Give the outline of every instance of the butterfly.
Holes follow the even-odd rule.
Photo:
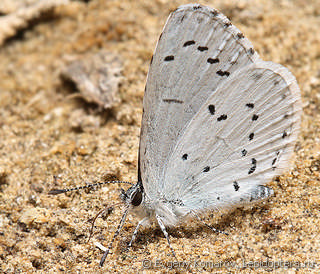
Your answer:
[[[124,214],[112,239],[100,262],[102,266],[116,237],[123,226],[129,210],[135,212],[140,218],[129,244],[131,246],[141,226],[153,220],[158,223],[174,255],[166,228],[184,221],[189,216],[198,217],[200,212],[211,210],[218,210],[258,201],[268,198],[273,194],[273,190],[265,185],[276,176],[281,174],[290,167],[290,160],[299,131],[302,108],[299,88],[295,77],[284,67],[278,64],[261,60],[250,42],[223,14],[212,8],[196,4],[182,5],[171,13],[161,34],[151,61],[144,94],[138,164],[138,182],[120,194],[125,205]],[[84,187],[62,190],[52,190],[49,194],[57,194]],[[97,183],[130,183],[119,181]]]

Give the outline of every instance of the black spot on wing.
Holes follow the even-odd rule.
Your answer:
[[[208,172],[210,169],[209,165],[208,167],[207,165],[203,170],[203,172]]]
[[[249,108],[253,109],[254,108],[254,104],[252,103],[248,103],[245,105]]]
[[[180,199],[176,199],[174,200],[168,200],[167,202],[171,204],[182,206],[184,206],[184,204],[182,200]]]
[[[199,46],[197,49],[202,52],[205,51],[209,50],[208,49],[208,47],[204,46]]]
[[[227,115],[224,114],[220,116],[217,118],[217,122],[218,121],[226,120],[227,119]]]
[[[276,154],[277,156],[272,160],[272,164],[271,165],[273,170],[277,168],[276,167],[275,165],[280,153],[280,151],[277,151]]]
[[[184,47],[185,47],[195,44],[195,41],[193,40],[189,40],[191,41],[186,41],[183,46]]]
[[[244,34],[240,32],[238,33],[237,34],[237,38],[240,39],[244,38]]]
[[[219,59],[217,58],[208,58],[207,61],[209,64],[219,63]]]
[[[164,61],[173,61],[174,60],[174,56],[172,55],[168,55],[170,56],[166,56],[164,59]]]
[[[183,104],[184,102],[184,101],[176,99],[163,99],[163,102],[170,103],[174,103]]]
[[[185,18],[185,13],[182,17],[181,15],[180,22],[181,24],[183,22]]]
[[[282,135],[282,138],[284,138],[288,136],[287,132],[285,130]]]
[[[256,121],[257,120],[259,116],[255,114],[252,116],[252,121]]]
[[[255,158],[252,158],[251,161],[252,165],[249,170],[248,173],[248,174],[252,174],[256,169],[256,164],[257,162]]]
[[[254,133],[250,133],[249,138],[250,142],[254,137]]]
[[[233,24],[229,21],[224,23],[224,27],[227,28]]]
[[[188,156],[188,154],[183,154],[182,158],[183,160],[187,160]]]
[[[216,73],[217,75],[222,76],[227,76],[227,78],[230,74],[230,72],[226,71],[218,70]]]
[[[214,105],[210,105],[209,104],[208,109],[211,115],[214,115],[215,113],[215,106]]]
[[[239,182],[234,181],[233,184],[235,191],[238,191],[240,187],[238,183]]]
[[[246,148],[245,150],[244,148],[241,152],[243,157],[246,156],[247,152]]]

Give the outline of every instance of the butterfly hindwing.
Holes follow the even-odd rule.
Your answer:
[[[289,165],[289,161],[297,135],[300,123],[301,108],[299,88],[293,75],[286,69],[280,65],[270,62],[265,62],[260,60],[251,65],[245,66],[224,82],[220,84],[216,90],[207,100],[192,119],[179,139],[170,157],[166,166],[163,192],[168,200],[180,199],[189,209],[219,208],[239,203],[246,197],[256,190],[257,186],[265,184],[275,176],[281,174]],[[215,112],[210,111],[214,108]]]

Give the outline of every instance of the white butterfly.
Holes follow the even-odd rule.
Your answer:
[[[197,216],[198,211],[219,209],[263,199],[272,195],[273,191],[264,185],[288,168],[300,125],[301,107],[300,91],[295,78],[287,69],[278,64],[262,61],[250,43],[238,29],[232,25],[228,19],[218,11],[204,6],[191,4],[179,7],[169,17],[159,40],[151,62],[145,90],[139,152],[138,183],[122,193],[121,197],[126,206],[124,214],[113,238],[100,263],[101,267],[115,238],[119,233],[123,225],[129,209],[133,209],[141,218],[133,234],[130,247],[137,234],[139,227],[153,219],[157,221],[169,244],[169,237],[165,227],[173,226],[182,221],[189,215]],[[54,190],[52,194],[62,193],[66,191]]]

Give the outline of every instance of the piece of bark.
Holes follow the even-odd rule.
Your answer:
[[[61,74],[62,78],[69,80],[75,84],[80,93],[79,95],[85,100],[90,103],[95,103],[105,109],[111,108],[119,103],[120,99],[118,91],[120,82],[121,80],[122,62],[118,56],[109,52],[100,52],[90,56],[86,55],[81,58],[70,63],[67,67],[62,70]]]
[[[3,14],[7,14],[12,13],[16,11],[21,8],[25,8],[26,7],[34,4],[40,1],[38,0],[1,0],[0,3],[0,13]]]
[[[27,27],[29,21],[36,18],[40,16],[40,14],[49,10],[57,6],[68,4],[71,0],[44,0],[42,1],[31,1],[31,3],[27,2],[23,4],[17,5],[15,6],[12,2],[12,6],[7,6],[7,9],[4,2],[2,4],[1,9],[3,13],[12,12],[4,16],[0,16],[0,45],[2,45],[6,39],[11,37],[15,35],[18,30]]]

